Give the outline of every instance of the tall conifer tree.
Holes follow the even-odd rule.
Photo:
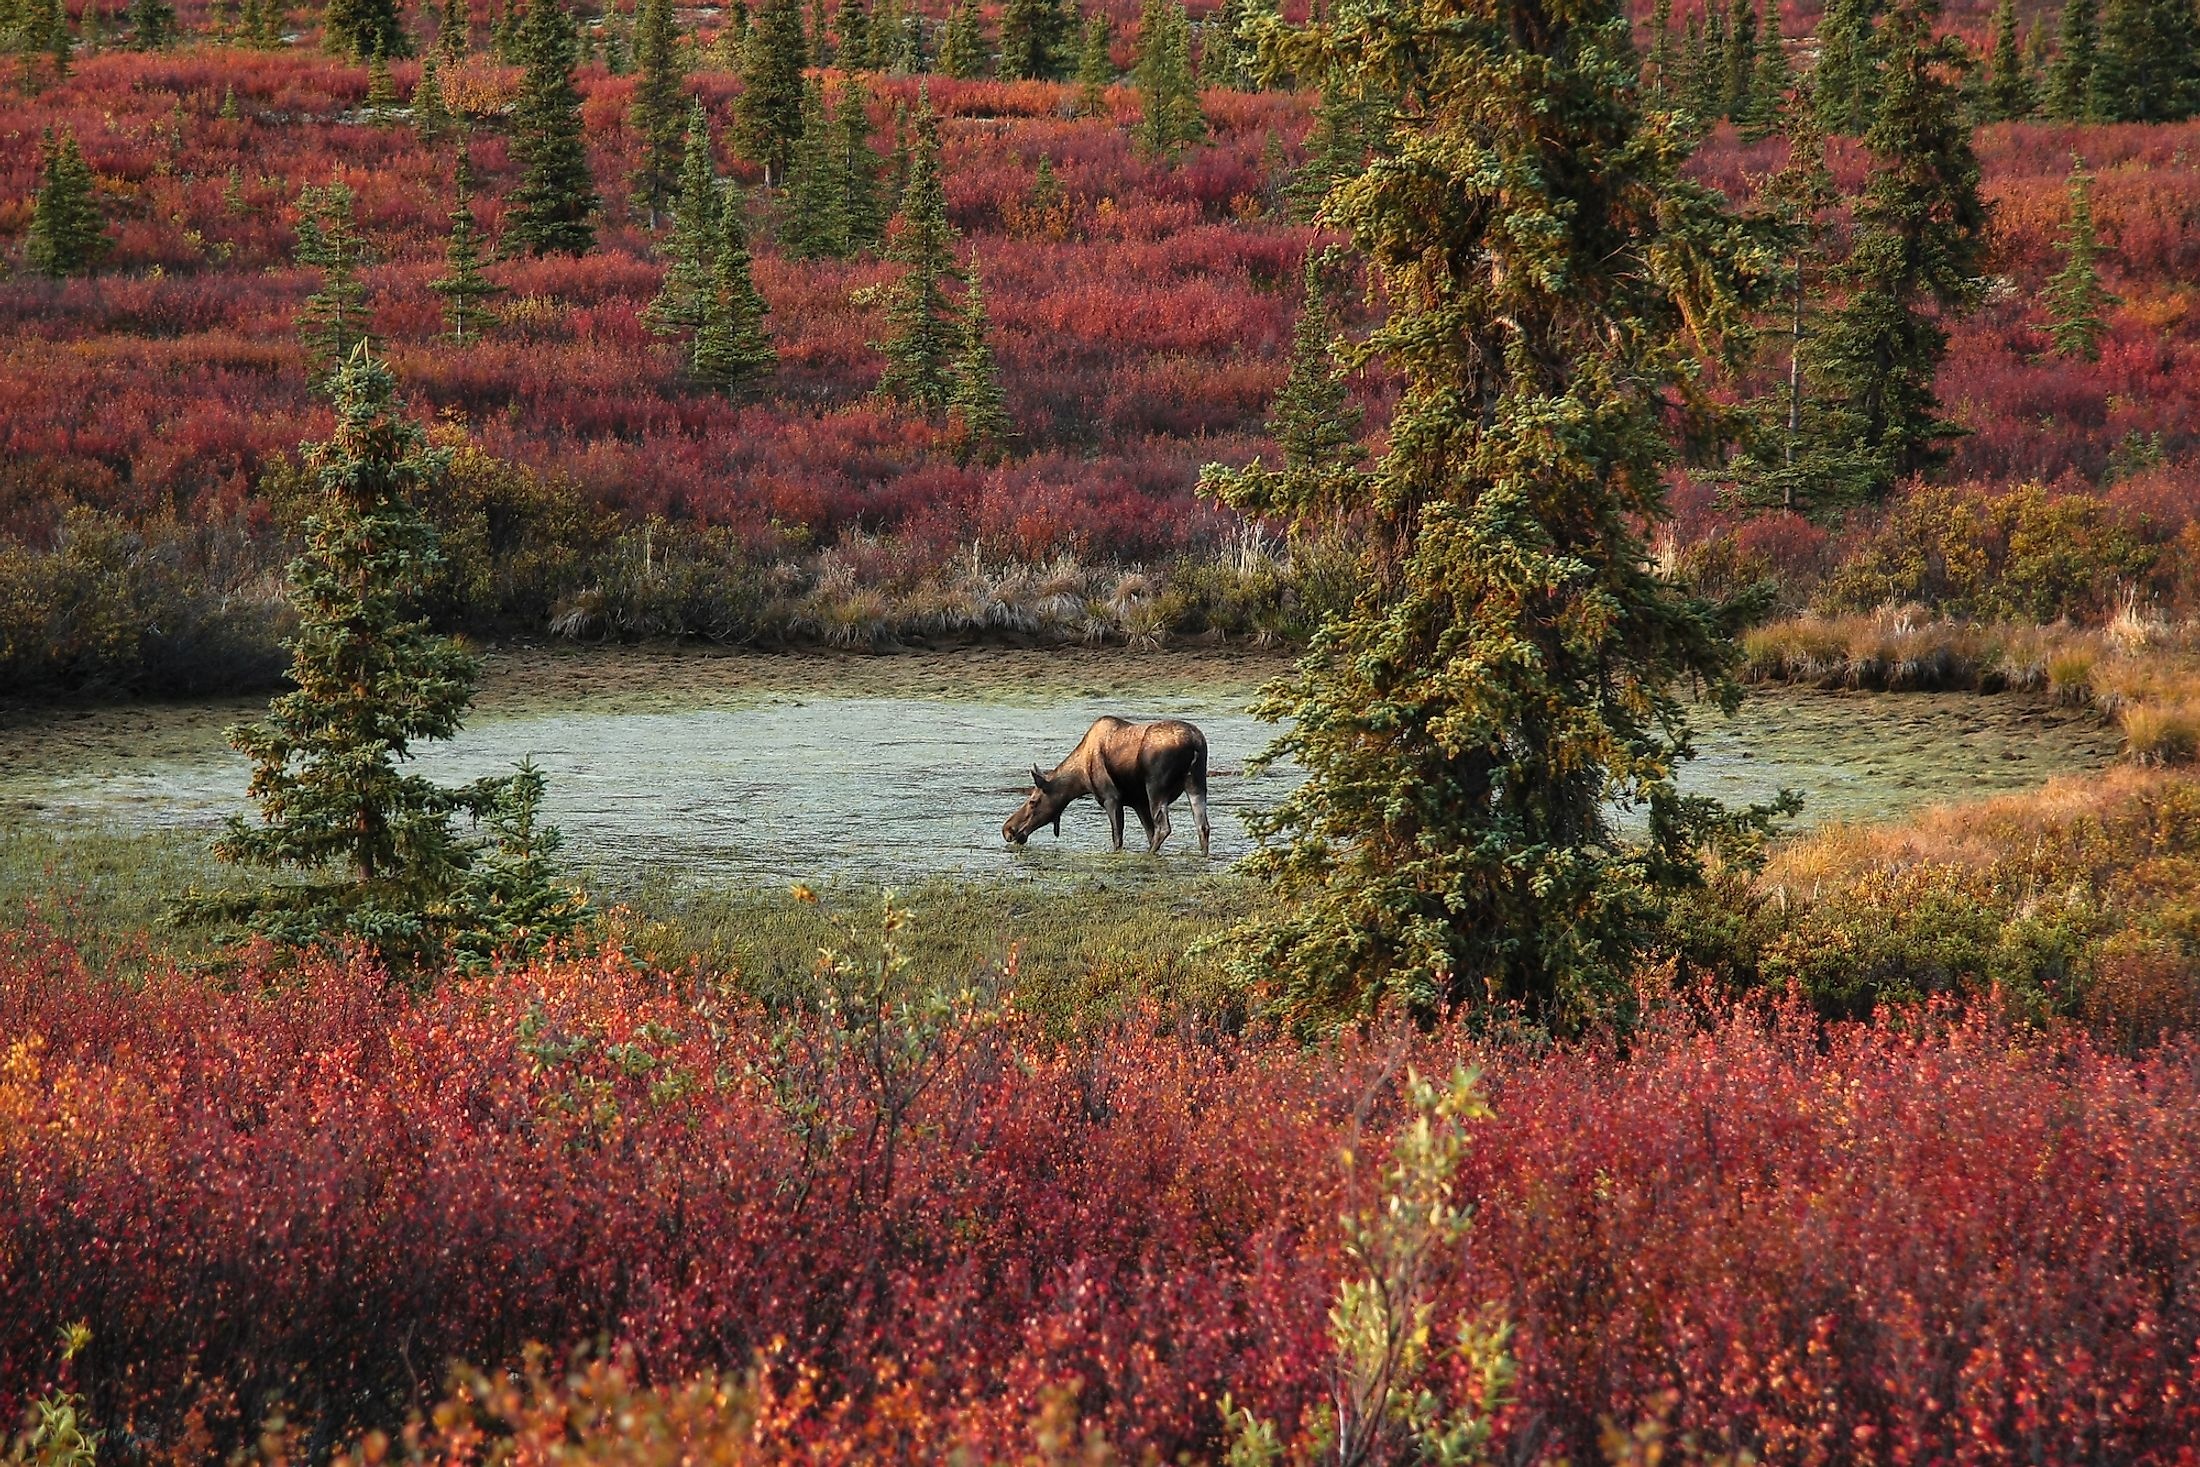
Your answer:
[[[464,345],[470,328],[476,337],[494,319],[486,303],[503,290],[483,273],[484,253],[472,204],[472,172],[467,143],[462,139],[457,150],[453,173],[453,199],[443,274],[430,283],[430,288],[443,298],[445,321],[454,342]]]
[[[1000,77],[1012,80],[1057,80],[1066,73],[1076,39],[1076,14],[1060,0],[1006,0],[1000,27]]]
[[[1877,0],[1829,0],[1818,23],[1819,60],[1813,75],[1820,125],[1828,134],[1860,136],[1870,127],[1876,101],[1876,79],[1880,64],[1876,26]]]
[[[852,72],[870,69],[872,65],[872,51],[870,17],[864,0],[841,0],[835,11],[835,35],[839,63],[843,70]]]
[[[2129,123],[2176,122],[2192,117],[2200,108],[2200,13],[2193,0],[2107,0],[2101,11],[2099,45],[2092,92],[2096,112],[2100,120]]]
[[[897,226],[890,241],[889,258],[907,267],[888,296],[887,332],[881,346],[887,360],[878,392],[928,417],[945,412],[952,390],[950,367],[959,336],[955,312],[944,287],[956,277],[954,258],[955,232],[946,215],[938,121],[921,90],[915,144]]]
[[[308,186],[300,194],[296,257],[299,264],[319,271],[319,287],[303,301],[298,318],[299,333],[306,350],[309,369],[316,381],[331,379],[358,347],[371,344],[366,289],[358,274],[371,257],[356,224],[354,194],[346,185]]]
[[[692,346],[691,367],[698,384],[730,395],[746,390],[768,376],[776,364],[776,354],[765,327],[766,305],[754,284],[742,200],[738,188],[725,189],[717,235],[713,243],[711,278]]]
[[[691,102],[685,133],[684,152],[678,191],[672,207],[672,225],[662,250],[669,263],[659,292],[644,312],[644,321],[654,333],[666,336],[686,335],[700,327],[715,265],[716,243],[723,233],[722,204],[713,159],[706,115],[699,99]]]
[[[1104,10],[1097,10],[1086,20],[1080,40],[1076,76],[1078,86],[1077,109],[1081,116],[1098,116],[1105,108],[1105,92],[1116,81],[1117,75],[1112,56],[1112,21]]]
[[[1270,409],[1268,427],[1282,454],[1285,504],[1295,503],[1317,492],[1319,479],[1361,459],[1358,437],[1360,418],[1334,354],[1335,329],[1324,281],[1325,258],[1311,252],[1304,265],[1302,305],[1294,330],[1286,380]]]
[[[640,0],[635,41],[637,79],[629,106],[628,125],[636,139],[638,157],[630,178],[635,206],[653,231],[676,189],[683,156],[687,108],[679,32],[671,0]]]
[[[2050,332],[2056,356],[2097,361],[2106,327],[2102,314],[2115,300],[2101,283],[2097,264],[2101,250],[2091,204],[2092,179],[2080,160],[2074,162],[2068,185],[2068,220],[2058,246],[2064,263],[2043,292],[2050,311]]]
[[[1402,383],[1387,454],[1367,475],[1341,465],[1278,505],[1271,472],[1218,477],[1226,496],[1319,522],[1344,511],[1370,526],[1356,603],[1321,631],[1293,677],[1270,688],[1261,711],[1293,723],[1270,753],[1294,759],[1307,777],[1259,826],[1270,842],[1251,864],[1271,881],[1277,910],[1239,929],[1238,970],[1283,1014],[1313,1029],[1390,1008],[1421,1016],[1521,1003],[1555,1027],[1577,1022],[1624,990],[1669,894],[1699,878],[1702,844],[1732,827],[1710,802],[1681,796],[1672,775],[1691,748],[1683,687],[1699,680],[1731,707],[1735,654],[1716,615],[1653,570],[1642,536],[1664,516],[1663,483],[1675,436],[1709,428],[1698,352],[1741,329],[1761,294],[1764,266],[1714,190],[1689,181],[1673,134],[1637,111],[1635,53],[1617,0],[1566,9],[1508,0],[1465,12],[1448,0],[1367,0],[1307,34],[1300,75],[1345,70],[1376,94],[1412,98],[1400,152],[1412,166],[1376,166],[1341,184],[1325,211],[1368,258],[1391,312],[1369,343]]]
[[[1981,95],[1982,113],[1987,121],[2017,120],[2029,116],[2037,104],[2030,70],[2023,56],[2018,34],[2014,0],[1999,0],[1993,18],[1987,74]]]
[[[985,76],[990,60],[990,47],[986,38],[979,0],[955,0],[943,29],[939,45],[937,69],[941,74],[958,79],[973,79]]]
[[[98,206],[93,177],[72,131],[57,136],[50,127],[42,134],[39,181],[25,243],[26,260],[34,271],[54,277],[89,274],[112,246]]]
[[[518,36],[525,71],[514,115],[511,149],[522,176],[508,204],[503,248],[540,255],[556,253],[585,254],[595,245],[594,220],[600,201],[588,166],[579,94],[573,79],[577,50],[574,25],[560,0],[530,0]]]
[[[1655,0],[1652,23],[1652,43],[1646,68],[1645,82],[1648,92],[1663,102],[1671,102],[1674,92],[1674,40],[1672,24],[1672,0]]]
[[[366,61],[378,54],[394,57],[408,54],[409,42],[397,12],[395,0],[329,0],[322,17],[323,44],[332,53],[356,61]]]
[[[835,155],[842,169],[842,206],[848,246],[856,251],[877,250],[884,242],[889,213],[881,196],[880,161],[872,147],[867,88],[852,78],[842,85],[834,121]]]
[[[1142,148],[1155,156],[1176,158],[1185,146],[1205,139],[1207,127],[1191,65],[1189,21],[1181,0],[1144,0],[1133,75],[1143,108],[1137,137]]]
[[[229,739],[254,765],[249,790],[258,818],[232,817],[213,849],[222,862],[299,877],[253,890],[185,894],[171,914],[186,923],[216,922],[298,947],[338,941],[362,944],[401,972],[440,963],[450,943],[463,941],[479,906],[471,872],[482,849],[453,824],[460,815],[533,825],[541,783],[491,779],[449,789],[403,769],[417,743],[452,738],[470,704],[479,664],[455,640],[432,633],[416,604],[441,564],[437,533],[419,507],[444,467],[419,428],[402,417],[389,368],[356,347],[333,380],[337,424],[332,439],[303,449],[317,496],[288,579],[299,627],[288,642],[292,691],[273,700],[263,721],[229,729]],[[531,896],[503,890],[488,902],[533,905]]]
[[[995,461],[1004,454],[1013,434],[990,336],[990,324],[983,293],[979,259],[973,251],[967,270],[965,289],[958,317],[958,345],[952,365],[952,389],[947,405],[949,433],[961,458]]]
[[[1981,293],[1989,210],[1979,194],[1979,168],[1955,81],[1963,66],[1955,38],[1933,36],[1938,0],[1908,0],[1888,16],[1881,105],[1866,141],[1875,163],[1864,194],[1855,207],[1856,236],[1852,254],[1837,276],[1848,297],[1815,344],[1816,369],[1854,416],[1856,442],[1878,460],[1877,489],[1945,460],[1947,441],[1963,430],[1942,416],[1934,382],[1948,343],[1948,321],[1974,307]]]
[[[1723,113],[1737,122],[1749,122],[1755,115],[1754,86],[1758,47],[1758,25],[1753,0],[1731,0],[1723,42],[1722,62],[1723,80]]]
[[[779,241],[784,252],[794,259],[839,258],[850,252],[850,242],[846,203],[848,160],[840,131],[832,126],[826,110],[821,82],[814,75],[804,82],[803,129],[789,172]]]
[[[1780,28],[1779,8],[1775,0],[1768,0],[1763,27],[1760,32],[1756,68],[1752,86],[1750,114],[1742,121],[1741,134],[1746,140],[1759,140],[1779,130],[1794,80]]]
[[[749,30],[743,57],[743,91],[737,99],[735,141],[742,155],[765,169],[767,187],[783,182],[802,129],[803,72],[807,54],[799,0],[765,0]]]
[[[2059,121],[2084,121],[2096,118],[2095,79],[2099,40],[2099,0],[2066,0],[2061,16],[2059,49],[2049,73],[2046,109],[2049,116]]]

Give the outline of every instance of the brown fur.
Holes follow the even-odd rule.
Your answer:
[[[1090,795],[1108,814],[1113,850],[1123,849],[1124,809],[1136,812],[1145,830],[1150,852],[1158,852],[1172,829],[1167,807],[1188,792],[1203,855],[1209,852],[1210,831],[1206,805],[1207,745],[1201,730],[1179,719],[1136,724],[1112,716],[1096,720],[1073,752],[1048,774],[1032,767],[1033,787],[1023,805],[1003,825],[1004,839],[1019,846],[1041,827],[1051,825],[1059,836],[1061,814],[1073,801]]]

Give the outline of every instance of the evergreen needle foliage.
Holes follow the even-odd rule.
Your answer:
[[[1879,0],[1829,0],[1817,26],[1820,57],[1813,74],[1821,128],[1831,135],[1861,135],[1871,124],[1876,93],[1875,80],[1881,63],[1875,23]]]
[[[1664,477],[1675,435],[1708,432],[1718,417],[1698,383],[1706,351],[1732,360],[1775,262],[1713,191],[1684,177],[1685,147],[1659,115],[1638,112],[1635,50],[1617,0],[1552,9],[1536,0],[1499,0],[1464,12],[1449,0],[1339,0],[1328,21],[1289,43],[1301,76],[1339,74],[1373,94],[1402,98],[1398,152],[1339,185],[1325,212],[1365,253],[1390,312],[1369,343],[1402,383],[1387,454],[1369,474],[1338,463],[1328,501],[1351,505],[1366,527],[1358,598],[1319,633],[1294,677],[1269,689],[1260,711],[1291,726],[1266,756],[1296,759],[1307,779],[1258,825],[1266,844],[1251,864],[1272,882],[1277,911],[1235,933],[1237,971],[1281,1013],[1315,1029],[1394,1005],[1425,1019],[1453,1008],[1522,1003],[1556,1026],[1579,1020],[1622,989],[1671,892],[1698,880],[1705,843],[1761,827],[1768,811],[1735,816],[1675,790],[1674,769],[1692,751],[1683,690],[1694,681],[1731,707],[1735,652],[1718,615],[1652,570],[1642,535],[1664,515]],[[1210,478],[1229,500],[1260,503],[1268,471]]]
[[[842,132],[830,125],[821,82],[812,76],[803,85],[802,128],[787,178],[784,219],[778,234],[783,251],[793,259],[840,258],[851,252],[846,193],[850,166]]]
[[[99,210],[92,174],[71,131],[57,135],[47,128],[41,142],[39,183],[25,245],[27,262],[35,272],[56,277],[91,273],[112,244]]]
[[[915,143],[898,223],[889,247],[889,258],[907,267],[889,294],[886,335],[881,347],[887,362],[878,387],[881,394],[929,417],[945,413],[953,390],[950,369],[960,335],[956,314],[944,286],[955,278],[953,227],[947,219],[940,163],[939,124],[926,95],[921,89]]]
[[[716,240],[722,224],[722,211],[706,116],[699,99],[691,104],[686,126],[684,151],[678,191],[672,210],[672,229],[664,247],[668,268],[659,292],[644,312],[645,323],[658,335],[681,336],[701,326],[704,303],[710,290]]]
[[[990,338],[990,324],[984,299],[978,257],[973,251],[967,271],[965,291],[958,322],[960,340],[953,364],[953,389],[948,402],[949,434],[963,459],[997,460],[1005,451],[1013,432]]]
[[[807,52],[799,0],[766,0],[749,29],[743,50],[743,89],[736,101],[735,143],[742,155],[765,169],[767,187],[783,182],[802,130],[803,75]]]
[[[1313,507],[1309,497],[1339,480],[1332,470],[1357,462],[1361,455],[1358,439],[1360,417],[1334,353],[1335,328],[1328,306],[1324,276],[1325,258],[1311,253],[1304,266],[1304,302],[1294,329],[1288,376],[1272,407],[1268,426],[1282,453],[1284,472],[1276,486],[1284,491],[1281,499],[1261,506],[1264,513],[1302,514]]]
[[[1875,161],[1865,193],[1855,206],[1856,238],[1850,258],[1835,275],[1848,296],[1814,346],[1812,366],[1850,416],[1840,434],[1878,462],[1871,472],[1876,492],[1945,460],[1947,441],[1963,430],[1941,414],[1934,382],[1948,343],[1947,318],[1975,307],[1981,291],[1990,210],[1979,194],[1979,167],[1956,87],[1963,61],[1955,38],[1933,35],[1938,0],[1908,0],[1887,20],[1878,112],[1865,140]]]
[[[443,274],[429,284],[444,300],[444,318],[454,342],[466,344],[469,328],[476,338],[493,319],[486,303],[504,289],[483,275],[484,254],[472,206],[472,172],[467,146],[462,142],[457,150],[453,181],[454,197]]]
[[[355,197],[347,185],[310,186],[300,192],[297,255],[298,264],[320,271],[320,285],[302,304],[297,322],[311,373],[317,381],[331,377],[361,345],[371,342],[365,287],[358,274],[370,256],[354,220]]]
[[[941,74],[956,79],[972,79],[983,77],[987,72],[990,53],[978,0],[957,0],[942,30],[938,51],[938,69]]]
[[[717,234],[713,242],[711,284],[705,296],[691,354],[692,373],[699,385],[729,395],[747,389],[768,376],[776,364],[776,354],[763,324],[767,308],[753,281],[742,199],[737,187],[724,189]]]
[[[360,346],[334,379],[337,426],[330,441],[305,447],[304,462],[319,494],[289,580],[300,625],[289,643],[293,691],[272,701],[264,721],[230,730],[230,740],[254,765],[249,789],[259,819],[231,818],[214,851],[226,863],[301,876],[261,888],[212,894],[188,893],[174,908],[178,920],[221,923],[295,947],[334,942],[363,944],[397,969],[433,963],[453,944],[475,952],[506,944],[478,930],[472,914],[481,905],[571,931],[572,898],[550,892],[547,866],[513,857],[519,840],[535,855],[547,854],[534,820],[541,780],[487,780],[453,790],[402,769],[416,742],[454,736],[469,705],[478,665],[454,640],[432,633],[413,607],[441,563],[436,532],[418,506],[444,465],[398,408],[393,374]],[[460,814],[495,818],[509,854],[486,891],[470,885],[476,849],[452,823]]]
[[[573,79],[578,52],[574,24],[560,0],[530,0],[516,40],[525,70],[512,128],[512,152],[521,169],[521,180],[510,199],[503,241],[506,252],[586,254],[594,245],[594,218],[600,203],[587,162],[580,98]]]
[[[639,156],[630,178],[634,208],[654,231],[660,214],[670,203],[683,159],[687,108],[683,96],[685,81],[678,30],[670,0],[641,0],[635,39],[635,60],[638,74],[628,112],[628,125],[636,140]]]
[[[2045,293],[2050,312],[2050,331],[2056,356],[2098,360],[2101,340],[2107,328],[2102,314],[2116,299],[2102,286],[2097,263],[2101,250],[2091,206],[2092,178],[2080,162],[2075,162],[2068,185],[2069,220],[2059,243],[2064,265],[2048,282]]]
[[[1986,121],[2018,120],[2030,116],[2037,103],[2031,71],[2023,55],[2018,34],[2014,0],[2001,0],[1994,13],[1987,76],[1981,95],[1981,112]]]
[[[1208,129],[1190,59],[1190,23],[1181,0],[1144,0],[1138,39],[1138,54],[1132,71],[1143,110],[1137,134],[1140,147],[1153,156],[1175,159],[1186,146],[1204,139]]]
[[[1098,116],[1106,106],[1105,92],[1116,81],[1117,75],[1112,56],[1113,22],[1104,11],[1096,10],[1085,22],[1080,41],[1076,71],[1078,90],[1076,106],[1080,116]]]
[[[861,251],[876,251],[884,241],[889,214],[881,194],[880,159],[872,147],[868,91],[860,81],[851,79],[843,82],[833,123],[838,142],[834,151],[842,171],[842,207],[848,248]]]
[[[2066,0],[2060,19],[2059,49],[2049,74],[2046,108],[2049,117],[2063,121],[2086,121],[2097,116],[2094,92],[2099,40],[2099,0]]]
[[[395,0],[330,0],[322,15],[323,44],[331,53],[356,61],[365,61],[379,54],[388,57],[408,55],[409,43],[397,12]]]

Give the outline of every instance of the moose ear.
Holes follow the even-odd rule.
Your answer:
[[[1048,783],[1046,778],[1035,764],[1031,770],[1034,788],[1043,792],[1048,789]]]

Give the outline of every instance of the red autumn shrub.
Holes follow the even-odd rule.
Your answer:
[[[2182,1045],[2123,1059],[2069,1035],[2024,1035],[1933,1015],[1819,1031],[1794,1015],[1752,1013],[1549,1053],[1373,1035],[1317,1049],[1134,1020],[1054,1043],[1012,1018],[933,1027],[928,1062],[880,1075],[817,1021],[769,1015],[701,977],[649,973],[614,955],[452,983],[425,997],[394,996],[374,973],[333,963],[221,982],[164,969],[124,986],[35,932],[0,947],[0,1414],[49,1373],[56,1328],[83,1319],[93,1334],[74,1376],[119,1461],[245,1438],[275,1400],[321,1435],[397,1422],[440,1393],[444,1361],[516,1362],[525,1342],[625,1347],[652,1381],[769,1359],[776,1380],[809,1401],[786,1429],[824,1460],[937,1459],[954,1441],[1005,1454],[1050,1392],[1075,1381],[1077,1413],[1132,1451],[1214,1453],[1222,1392],[1291,1429],[1324,1399],[1344,1145],[1369,1152],[1398,1120],[1400,1063],[1483,1066],[1494,1107],[1457,1179],[1476,1225],[1438,1271],[1437,1328],[1495,1304],[1514,1324],[1519,1382],[1498,1426],[1505,1459],[1594,1458],[1599,1419],[1650,1419],[1768,1460],[2185,1462],[2200,1425],[2200,1056]]]

